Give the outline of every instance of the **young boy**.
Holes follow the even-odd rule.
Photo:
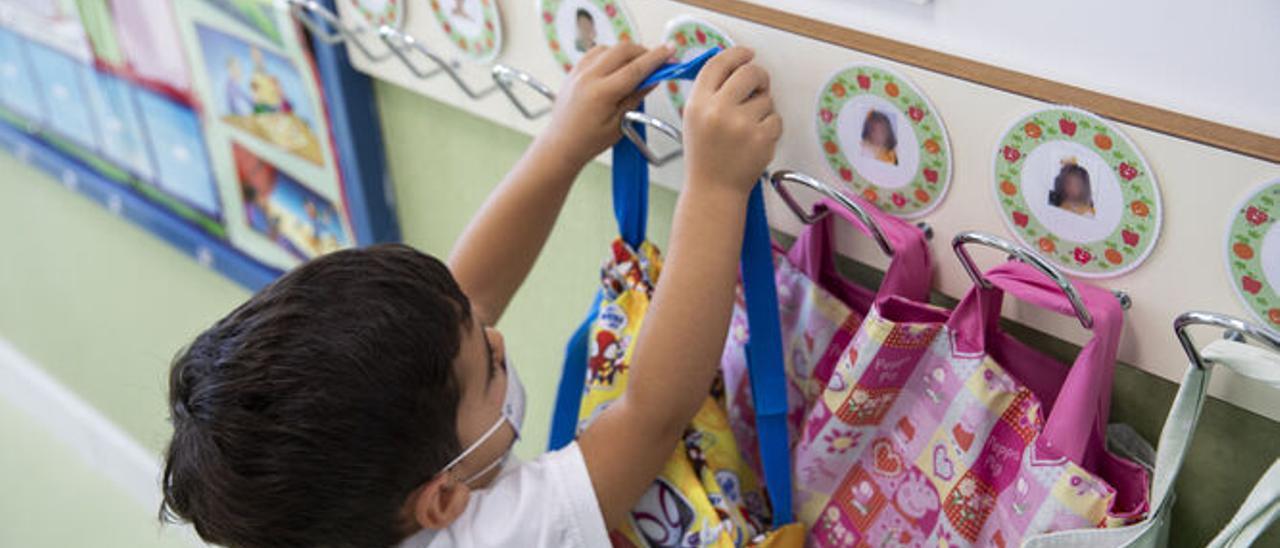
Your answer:
[[[733,47],[710,61],[694,84],[685,115],[686,180],[678,202],[664,273],[635,348],[628,390],[569,446],[526,463],[508,462],[523,416],[523,393],[495,325],[531,268],[581,167],[618,140],[620,117],[643,99],[635,86],[673,53],[667,46],[649,50],[627,43],[589,51],[570,75],[557,100],[549,129],[540,135],[465,231],[446,265],[400,244],[336,252],[294,269],[204,332],[174,361],[170,379],[170,403],[174,432],[163,478],[165,518],[189,520],[206,541],[240,547],[505,546],[601,546],[657,475],[714,380],[730,318],[748,193],[772,157],[781,130],[764,69],[751,63],[752,51]]]

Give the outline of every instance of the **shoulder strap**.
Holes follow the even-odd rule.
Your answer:
[[[595,322],[603,293],[598,289],[585,319],[574,332],[567,343],[562,369],[552,413],[548,446],[549,451],[557,450],[569,444],[576,436],[576,430],[586,376],[590,330]]]
[[[877,299],[893,295],[920,302],[927,302],[932,284],[932,267],[927,238],[922,230],[909,222],[883,211],[863,198],[845,193],[846,198],[856,203],[872,218],[893,249],[893,255],[877,294]],[[823,197],[813,207],[825,209],[831,213],[806,229],[793,247],[792,264],[799,264],[811,279],[819,279],[821,272],[813,269],[835,269],[833,258],[835,251],[831,232],[834,228],[834,219],[840,219],[871,239],[873,232],[858,217],[836,201]],[[815,249],[808,250],[800,246],[801,243],[811,244]]]
[[[791,485],[791,460],[786,416],[788,408],[785,371],[771,239],[763,200],[762,185],[757,184],[749,198],[741,258],[742,281],[748,319],[748,340],[745,351],[752,392],[761,464],[773,512],[774,527],[792,522]]]
[[[1280,519],[1280,458],[1271,466],[1251,491],[1246,499],[1226,527],[1207,545],[1211,548],[1243,548],[1251,546],[1268,528],[1273,523]]]
[[[614,213],[621,238],[635,250],[646,240],[647,228],[649,185],[649,172],[646,159],[629,139],[623,138],[614,145],[612,155],[612,192]],[[567,345],[558,389],[553,409],[548,448],[554,450],[565,446],[575,438],[586,372],[590,330],[596,319],[602,295],[598,289],[587,316],[573,334]],[[644,127],[636,127],[639,136],[645,137]]]
[[[624,241],[634,249],[638,249],[647,236],[647,226],[649,187],[649,172],[647,161],[641,153],[636,145],[626,138],[622,138],[614,145],[612,153],[612,194],[614,211],[620,233]],[[644,138],[646,134],[644,126],[635,127],[638,136]],[[643,112],[643,102],[636,110]]]
[[[1208,546],[1215,547],[1249,547],[1270,525],[1280,518],[1280,460],[1277,460],[1260,479],[1229,523]],[[1275,389],[1280,389],[1280,355],[1254,346],[1225,339],[1219,339],[1207,345],[1201,352],[1203,358],[1216,366],[1225,366],[1240,375]]]

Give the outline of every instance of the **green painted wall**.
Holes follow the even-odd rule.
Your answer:
[[[153,237],[57,185],[53,180],[0,152],[0,336],[12,342],[155,452],[162,448],[169,430],[164,420],[164,386],[168,360],[188,339],[249,295],[244,290],[200,266]],[[405,241],[433,254],[445,256],[465,223],[525,147],[530,138],[387,84],[379,84],[377,91]],[[518,450],[523,457],[536,454],[545,443],[549,411],[565,338],[584,313],[603,253],[615,230],[609,207],[608,169],[594,164],[581,177],[543,256],[502,323],[514,363],[520,368],[531,396],[525,436]],[[1195,546],[1221,518],[1229,501],[1237,501],[1280,446],[1280,425],[1214,400],[1209,405],[1183,482],[1174,544]],[[1116,387],[1115,419],[1133,423],[1154,440],[1175,386],[1130,368],[1121,368]],[[0,460],[0,485],[48,485],[51,492],[94,499],[85,512],[111,504],[114,499],[97,491],[80,493],[66,486],[63,459]],[[665,244],[675,194],[655,187],[651,200],[651,230],[654,241]],[[54,539],[41,535],[49,521],[3,521],[15,539]],[[0,421],[0,446],[30,433],[17,419]],[[138,508],[126,518],[101,510],[114,521],[136,520],[136,527],[152,527],[154,510]],[[0,493],[0,508],[19,506],[31,490]],[[1064,353],[1072,350],[1033,333],[1031,337]],[[134,546],[133,541],[104,539],[100,546]]]

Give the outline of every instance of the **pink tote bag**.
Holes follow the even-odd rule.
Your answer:
[[[1076,286],[1094,319],[1093,335],[1070,368],[1003,334],[997,325],[1005,292],[1028,304],[1074,316],[1069,300],[1054,283],[1030,266],[1010,261],[986,273],[993,288],[974,287],[952,312],[893,296],[878,300],[829,378],[825,389],[810,410],[794,457],[798,517],[811,527],[809,543],[820,546],[860,546],[890,541],[900,546],[1014,546],[1027,535],[1062,530],[1124,525],[1141,519],[1147,510],[1147,473],[1141,466],[1106,452],[1104,437],[1114,365],[1123,319],[1119,303],[1110,292],[1083,283]]]
[[[775,269],[788,391],[788,430],[791,448],[798,442],[805,415],[827,383],[827,379],[876,299],[891,296],[926,301],[933,276],[926,235],[914,225],[881,211],[861,198],[849,197],[872,218],[894,251],[891,261],[878,291],[873,291],[848,281],[836,270],[834,232],[839,224],[849,224],[870,239],[872,231],[854,214],[838,203],[825,198],[815,203],[813,213],[828,212],[803,230],[787,252],[775,246]],[[760,469],[753,406],[744,348],[749,337],[746,312],[740,289],[721,365],[725,386],[725,396],[730,425],[739,447],[756,471]]]

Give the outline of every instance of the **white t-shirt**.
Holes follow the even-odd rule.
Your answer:
[[[575,442],[561,449],[544,454],[533,461],[508,465],[488,488],[474,491],[463,514],[445,530],[423,530],[405,540],[400,548],[489,547],[581,547],[590,548],[611,545],[579,445]]]

